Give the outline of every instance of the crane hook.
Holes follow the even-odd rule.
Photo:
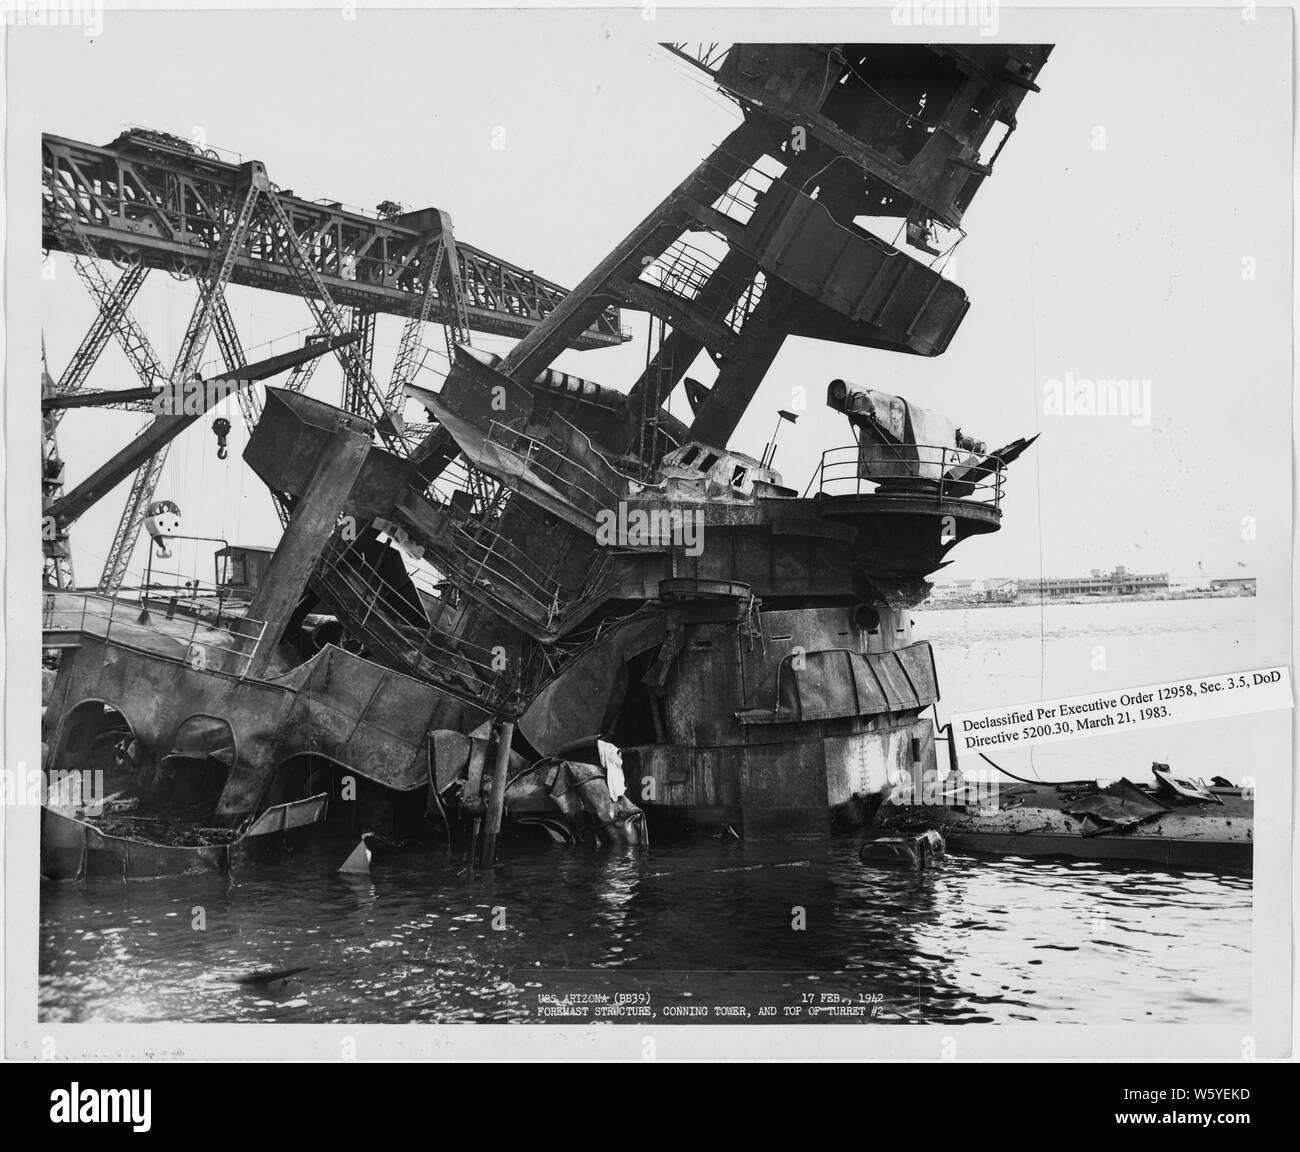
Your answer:
[[[217,437],[218,445],[217,453],[218,459],[225,460],[228,454],[227,437],[231,430],[231,424],[229,420],[223,417],[218,417],[213,421],[212,428]]]

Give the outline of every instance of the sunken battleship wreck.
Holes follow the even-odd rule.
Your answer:
[[[1005,143],[1051,49],[1016,45],[669,45],[740,107],[742,122],[570,292],[455,239],[447,212],[382,203],[377,217],[298,197],[275,186],[261,162],[233,163],[167,134],[133,129],[104,147],[44,137],[44,244],[69,256],[100,312],[62,378],[44,377],[44,642],[51,661],[42,739],[52,798],[45,811],[42,871],[48,876],[145,875],[231,864],[321,823],[382,846],[445,836],[475,860],[493,862],[503,835],[635,842],[676,827],[747,838],[845,829],[868,823],[895,780],[935,771],[937,682],[931,646],[913,635],[908,615],[955,544],[999,527],[1006,469],[1028,442],[989,448],[942,415],[844,378],[817,385],[845,422],[845,445],[827,449],[802,493],[774,469],[775,439],[756,457],[728,444],[788,336],[909,355],[940,356],[965,318],[968,297],[935,267]],[[212,585],[123,587],[142,525],[153,549],[187,537],[176,505],[154,497],[168,445],[233,390],[249,432],[243,459],[275,497],[285,529],[274,550],[221,546]],[[318,333],[304,348],[249,365],[223,294],[229,284],[297,294],[310,306]],[[100,405],[153,407],[154,421],[83,482],[65,491],[56,427],[72,408]],[[198,283],[198,301],[173,367],[166,371],[129,309],[144,277],[157,268]],[[651,337],[644,372],[620,389],[553,369],[559,353],[622,343],[621,309],[648,313]],[[98,585],[76,585],[67,538],[80,514],[131,477],[125,513]],[[142,380],[132,392],[91,392],[85,379],[110,338],[120,343]],[[385,387],[372,374],[376,314],[406,321],[392,379]],[[437,389],[415,382],[428,325],[442,326],[452,367]],[[346,392],[337,406],[304,394],[315,365],[328,353],[342,363]],[[57,778],[94,771],[105,781],[96,805],[57,802]],[[195,373],[213,333],[228,371],[203,382]],[[472,347],[477,331],[518,340],[503,358]],[[899,221],[900,248],[857,221]],[[678,386],[689,400],[689,424],[665,408]],[[261,399],[250,384],[289,373]],[[212,423],[224,456],[229,421]]]

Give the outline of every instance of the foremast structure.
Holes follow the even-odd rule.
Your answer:
[[[494,838],[504,812],[564,839],[585,830],[636,840],[641,819],[729,828],[746,837],[863,823],[899,776],[934,768],[936,729],[924,712],[939,698],[930,645],[913,641],[908,613],[955,542],[999,527],[1005,466],[1028,445],[1019,440],[993,452],[942,417],[883,392],[835,379],[826,400],[849,420],[858,442],[824,454],[805,496],[783,484],[768,447],[759,460],[727,445],[787,336],[930,357],[946,350],[969,306],[964,292],[936,269],[940,237],[955,238],[1050,50],[1042,45],[672,45],[738,103],[743,122],[572,290],[539,311],[504,359],[452,342],[453,368],[438,391],[394,379],[433,421],[418,437],[400,423],[398,394],[379,395],[355,370],[341,410],[288,389],[270,389],[244,457],[285,506],[287,533],[239,626],[233,666],[200,668],[152,694],[148,754],[155,762],[233,742],[215,811],[231,823],[313,789],[341,765],[376,787],[369,820],[391,817],[391,796],[429,793],[443,815],[452,804]],[[625,392],[551,369],[562,349],[620,338],[617,309],[646,311],[658,325],[645,369]],[[58,681],[64,711],[115,689],[138,738],[140,700],[100,655]],[[333,339],[356,334],[329,320],[356,280],[327,280],[318,267],[311,287]],[[348,639],[310,654],[311,618],[333,617]],[[285,251],[314,254],[268,188]],[[227,244],[212,286],[250,274]],[[410,580],[410,562],[428,565],[443,578],[432,594]],[[896,220],[902,249],[857,221]],[[221,719],[198,741],[185,729],[198,713]],[[691,419],[670,416],[665,403],[682,386]],[[76,631],[80,667],[91,639]]]

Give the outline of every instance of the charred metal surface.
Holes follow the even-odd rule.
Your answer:
[[[181,645],[170,658],[138,647],[130,635],[95,636],[82,632],[79,646],[65,650],[45,719],[51,763],[77,770],[90,749],[76,738],[82,705],[110,706],[125,720],[138,747],[133,759],[146,797],[153,791],[162,760],[185,745],[186,722],[197,716],[214,719],[226,728],[235,757],[216,812],[224,818],[241,818],[256,811],[277,770],[291,757],[310,754],[341,765],[378,784],[405,792],[425,783],[424,746],[430,731],[447,728],[472,730],[487,714],[419,681],[332,646],[280,676],[256,679],[191,666]]]
[[[901,214],[957,226],[1016,124],[1016,111],[1027,93],[1039,91],[1036,79],[1052,48],[1039,45],[931,45],[827,44],[819,45],[735,45],[711,71],[719,85],[751,109],[804,125],[829,156],[845,155],[868,174],[862,190],[863,207],[892,208]]]
[[[127,729],[114,729],[142,799],[156,804],[186,764],[219,783],[211,817],[231,827],[326,790],[335,820],[337,774],[355,774],[366,786],[347,811],[352,833],[398,843],[412,828],[462,838],[470,858],[493,853],[504,818],[551,837],[644,843],[653,828],[682,825],[756,836],[861,826],[897,780],[935,769],[935,730],[925,712],[940,698],[932,652],[907,619],[955,542],[1000,527],[1005,468],[1029,442],[991,452],[947,419],[881,391],[833,381],[827,400],[852,426],[856,443],[827,453],[803,496],[761,459],[727,444],[788,335],[931,357],[946,351],[969,307],[964,292],[932,266],[934,229],[956,229],[1004,138],[1049,49],[1023,46],[736,45],[705,67],[742,109],[743,121],[567,295],[547,290],[509,323],[522,340],[502,359],[451,343],[453,368],[438,390],[397,382],[433,422],[418,429],[359,424],[353,414],[288,389],[270,389],[244,458],[284,507],[287,531],[255,587],[205,609],[199,602],[137,617],[119,601],[52,601],[45,637],[65,650],[45,723],[50,765],[85,763],[109,707]],[[350,281],[331,265],[318,270],[347,306],[379,312],[436,272],[414,248],[450,240],[436,219],[367,221],[331,212],[321,234],[377,255]],[[72,185],[161,164],[190,192],[231,177],[221,162],[123,138],[104,151],[46,138],[47,177]],[[619,305],[653,317],[646,368],[622,390],[551,368],[562,349],[616,341]],[[153,198],[128,209],[101,191],[88,198],[87,236],[109,246],[130,220],[150,261],[191,243]],[[236,256],[234,282],[271,283],[272,252]],[[666,411],[679,384],[693,413],[689,426]],[[898,216],[889,241],[875,219]],[[494,328],[471,306],[468,326]]]

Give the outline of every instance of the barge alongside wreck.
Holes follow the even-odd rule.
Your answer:
[[[935,770],[935,660],[908,618],[956,543],[999,528],[1007,468],[1031,443],[1016,439],[993,451],[943,416],[884,391],[834,379],[825,401],[848,421],[854,443],[825,452],[802,496],[773,466],[775,441],[757,458],[727,445],[786,338],[800,336],[882,351],[935,357],[946,349],[969,307],[964,292],[926,261],[940,233],[955,236],[1050,52],[1046,46],[734,45],[723,54],[674,46],[741,108],[743,122],[569,293],[456,241],[446,212],[386,212],[378,221],[283,194],[257,161],[235,166],[159,134],[132,132],[104,149],[45,137],[45,244],[69,253],[102,309],[76,363],[45,391],[46,542],[45,647],[61,653],[44,723],[50,767],[93,771],[111,732],[122,786],[148,816],[183,810],[249,838],[267,815],[329,797],[311,813],[339,829],[396,843],[463,825],[470,856],[492,860],[505,823],[555,839],[643,840],[649,829],[688,826],[752,837],[864,826],[898,776]],[[169,442],[212,407],[212,389],[194,412],[163,415],[84,483],[64,494],[55,433],[62,413],[81,403],[142,403],[191,381],[210,332],[215,333],[251,434],[243,458],[279,502],[285,534],[257,578],[234,577],[235,546],[210,594],[127,593],[121,584]],[[231,282],[302,294],[323,338],[297,354],[247,367],[222,294]],[[199,299],[174,369],[164,373],[126,307],[145,275],[157,266],[201,280]],[[551,368],[560,351],[618,344],[620,307],[648,312],[654,333],[644,372],[625,393]],[[66,536],[77,516],[134,471],[127,512],[98,588],[76,589],[71,579]],[[144,386],[138,395],[85,393],[84,376],[110,335],[133,354]],[[453,367],[437,391],[415,383],[423,327],[443,324]],[[372,374],[375,314],[405,316],[403,342],[387,389]],[[327,350],[342,362],[347,390],[341,407],[304,395],[313,364]],[[857,222],[878,216],[903,220],[909,248],[895,247]],[[503,359],[470,347],[474,329],[520,338]],[[52,817],[45,833],[65,875],[75,835]],[[665,401],[680,385],[692,409],[689,424],[668,413]],[[258,405],[248,381],[293,372]],[[711,387],[686,375],[698,363],[717,372]],[[82,830],[82,861],[105,837]],[[124,268],[114,285],[97,266],[105,258]],[[164,543],[177,525],[158,521],[150,532]],[[431,422],[407,424],[408,400]]]
[[[918,805],[904,788],[894,793],[880,811],[875,828],[887,838],[906,837],[925,830],[942,834],[947,850],[959,854],[1134,863],[1169,869],[1248,873],[1253,870],[1253,791],[1217,777],[1210,785],[1175,779],[1165,765],[1155,764],[1155,784],[1136,783],[1126,779],[1106,783],[1090,780],[1034,784],[1022,781],[973,790],[960,771],[929,782],[934,794]]]

